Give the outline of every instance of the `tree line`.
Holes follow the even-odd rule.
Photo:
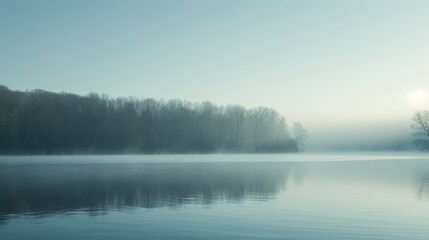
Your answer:
[[[89,153],[207,153],[220,151],[229,152],[297,152],[302,146],[303,142],[308,135],[301,123],[295,123],[292,136],[285,119],[276,110],[266,107],[246,108],[239,105],[218,106],[210,102],[194,103],[181,100],[157,100],[150,98],[111,98],[106,95],[100,95],[93,93],[84,96],[68,93],[54,93],[41,90],[25,91],[13,91],[4,86],[0,86],[0,154],[56,154]]]

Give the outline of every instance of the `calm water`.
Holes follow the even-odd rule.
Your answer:
[[[0,157],[0,239],[163,239],[374,239],[429,239],[429,159],[423,155],[413,156],[388,156],[377,154],[372,156],[366,155],[205,155],[179,156],[34,157]]]

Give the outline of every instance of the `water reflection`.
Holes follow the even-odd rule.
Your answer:
[[[418,162],[414,167],[413,175],[415,176],[416,182],[416,194],[418,199],[424,201],[429,201],[429,160],[425,161],[418,161]]]
[[[101,214],[109,210],[137,207],[147,208],[166,207],[176,207],[186,204],[204,204],[208,205],[218,201],[239,202],[245,199],[264,201],[272,198],[285,188],[288,177],[293,172],[293,179],[300,179],[295,170],[299,165],[292,163],[238,163],[208,164],[190,163],[186,164],[97,164],[63,165],[2,166],[0,170],[0,221],[22,214],[40,215],[82,211],[92,214]]]
[[[429,172],[428,172],[421,174],[418,180],[419,183],[417,193],[418,191],[418,197],[419,199],[429,201]]]
[[[266,201],[275,198],[288,187],[301,182],[305,183],[297,186],[301,191],[290,191],[285,195],[301,202],[309,201],[308,197],[315,199],[324,199],[333,202],[352,196],[355,190],[365,195],[380,198],[386,197],[386,201],[392,201],[389,194],[396,193],[407,197],[411,193],[421,200],[429,201],[429,161],[367,161],[363,162],[322,162],[300,163],[293,162],[229,163],[167,163],[161,164],[145,163],[123,164],[119,163],[109,164],[74,164],[0,165],[0,225],[9,219],[25,215],[30,216],[43,217],[48,215],[70,213],[78,211],[93,215],[100,215],[112,210],[134,210],[138,208],[155,208],[162,207],[177,208],[190,204],[209,205],[218,202],[240,203],[245,200],[258,201]],[[346,201],[355,201],[353,197]]]

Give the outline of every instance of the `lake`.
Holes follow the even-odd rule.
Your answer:
[[[0,240],[16,239],[197,239],[399,239],[429,239],[429,159],[425,154],[403,153],[369,153],[365,154],[335,154],[207,155],[44,156],[0,157]]]

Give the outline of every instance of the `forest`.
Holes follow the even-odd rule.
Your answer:
[[[220,152],[243,153],[272,152],[298,152],[308,134],[301,123],[296,123],[290,130],[285,119],[274,109],[264,107],[248,108],[238,105],[219,106],[210,102],[194,103],[182,100],[157,100],[150,98],[113,98],[93,93],[84,96],[68,93],[55,93],[41,90],[23,91],[15,91],[0,85],[0,154],[87,154],[170,153],[207,153]]]

